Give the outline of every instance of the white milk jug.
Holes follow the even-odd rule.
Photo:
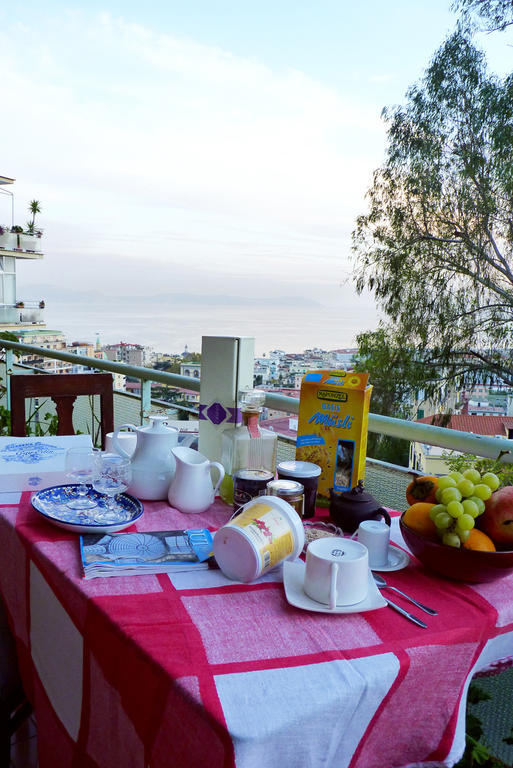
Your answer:
[[[113,439],[114,448],[120,455],[131,459],[132,479],[128,492],[140,499],[147,500],[157,500],[166,499],[170,484],[175,474],[176,463],[171,449],[178,444],[178,429],[167,426],[166,416],[150,416],[150,426],[137,427],[130,424],[123,425],[114,432]],[[132,456],[124,449],[117,434],[123,429],[127,429],[135,431],[137,438],[136,446]]]
[[[219,462],[211,462],[204,455],[193,449],[181,446],[171,449],[176,461],[176,472],[169,489],[168,499],[171,506],[185,513],[200,513],[206,510],[213,502],[225,473],[224,468]],[[220,475],[214,488],[211,476],[211,467],[215,467]]]

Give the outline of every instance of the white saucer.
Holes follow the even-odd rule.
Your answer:
[[[410,560],[408,553],[390,543],[388,554],[388,560],[387,564],[382,566],[371,568],[371,570],[381,572],[390,572],[400,570],[407,566],[409,564]]]
[[[326,605],[318,602],[307,596],[303,589],[305,564],[301,559],[294,561],[284,561],[283,566],[283,580],[287,601],[294,606],[306,610],[325,613],[347,614],[356,613],[378,609],[387,605],[386,600],[382,597],[370,572],[368,585],[369,589],[367,597],[361,602],[346,606],[337,606],[333,611]]]

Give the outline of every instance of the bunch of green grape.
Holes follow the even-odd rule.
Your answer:
[[[497,475],[491,472],[486,472],[482,475],[477,469],[469,469],[461,473],[455,470],[439,478],[435,497],[438,503],[433,506],[429,512],[429,516],[434,523],[437,530],[437,534],[444,544],[455,547],[460,547],[468,538],[475,525],[475,519],[485,511],[485,502],[500,485],[500,480]]]

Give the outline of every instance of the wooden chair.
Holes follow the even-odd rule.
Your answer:
[[[10,380],[11,432],[12,436],[26,436],[26,418],[25,399],[30,398],[48,397],[55,401],[58,420],[57,435],[75,434],[72,419],[74,402],[78,395],[100,395],[100,423],[101,445],[104,449],[106,433],[113,431],[114,426],[113,405],[113,381],[111,373],[101,374],[34,374],[30,375],[12,374]]]

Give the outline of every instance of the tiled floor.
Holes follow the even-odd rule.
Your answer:
[[[11,768],[37,768],[38,763],[37,758],[37,734],[34,716],[32,714],[20,727],[11,739]]]

